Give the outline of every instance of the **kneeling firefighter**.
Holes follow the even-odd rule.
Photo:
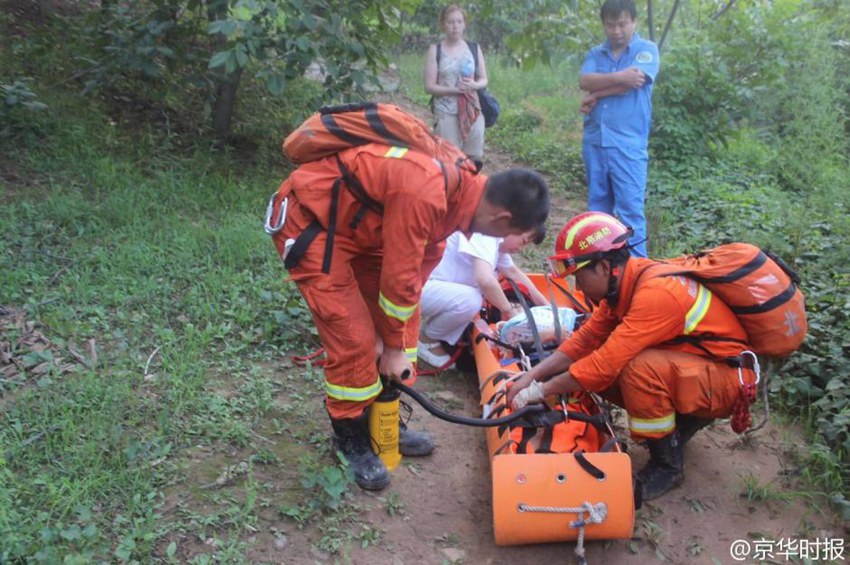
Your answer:
[[[429,155],[406,148],[370,142],[300,166],[283,183],[270,204],[266,226],[289,273],[309,307],[327,356],[324,368],[327,411],[332,422],[334,445],[346,458],[359,486],[372,491],[386,487],[391,480],[386,465],[374,452],[367,422],[370,406],[382,390],[381,377],[397,381],[414,374],[419,330],[419,299],[422,286],[442,255],[443,241],[455,230],[501,237],[511,234],[536,233],[545,222],[549,206],[548,187],[537,173],[517,168],[486,177],[465,163],[443,163]],[[428,434],[400,427],[399,447],[402,455],[428,455],[435,447]]]
[[[716,298],[702,283],[681,274],[670,275],[663,265],[648,259],[631,258],[629,240],[633,232],[612,216],[599,212],[586,212],[570,220],[560,232],[550,262],[554,277],[575,276],[577,287],[596,305],[590,318],[546,359],[519,377],[507,394],[515,410],[531,402],[541,402],[545,396],[584,390],[598,393],[628,411],[632,438],[645,440],[651,458],[638,475],[645,499],[651,501],[684,482],[683,446],[699,429],[717,418],[730,416],[740,399],[742,385],[756,383],[755,356],[749,351],[747,334],[736,316],[724,302]]]

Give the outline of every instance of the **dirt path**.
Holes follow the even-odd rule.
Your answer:
[[[686,448],[686,480],[683,486],[638,511],[633,540],[587,542],[587,556],[590,564],[662,563],[736,563],[728,553],[734,540],[824,539],[842,536],[829,517],[816,509],[826,501],[789,489],[788,482],[799,470],[788,465],[785,456],[799,447],[799,439],[790,430],[768,427],[744,443],[723,420],[698,433]],[[501,548],[493,542],[490,471],[484,431],[442,422],[417,409],[412,423],[435,434],[439,447],[432,456],[422,459],[406,458],[394,472],[392,485],[382,493],[355,492],[356,503],[363,506],[362,521],[383,531],[379,543],[363,549],[355,544],[332,556],[312,548],[320,533],[308,530],[298,530],[285,522],[276,526],[287,533],[288,543],[282,553],[261,551],[255,556],[261,561],[294,563],[413,564],[513,564],[528,560],[544,563],[577,563],[572,542]],[[474,416],[479,411],[477,377],[452,371],[436,377],[421,377],[416,387],[455,412]],[[641,467],[648,457],[642,447],[634,447],[634,466]],[[397,513],[389,515],[390,499]],[[754,558],[742,562],[757,563]]]
[[[794,491],[791,482],[798,473],[789,455],[800,449],[800,438],[790,430],[768,426],[747,440],[734,434],[724,420],[698,433],[686,448],[686,480],[684,485],[659,500],[647,504],[638,512],[632,540],[588,541],[587,556],[590,564],[666,563],[757,563],[752,552],[735,561],[729,554],[734,540],[811,540],[842,537],[833,519],[816,508],[825,506],[825,499]],[[393,483],[386,491],[376,494],[355,490],[355,504],[362,506],[361,522],[382,532],[378,543],[363,544],[355,541],[333,556],[314,548],[322,532],[295,529],[291,523],[274,524],[288,541],[282,550],[257,544],[256,560],[298,564],[323,563],[383,564],[392,565],[417,564],[455,565],[459,564],[576,563],[574,542],[514,547],[498,547],[493,541],[491,476],[484,431],[445,423],[418,409],[412,423],[433,432],[440,448],[431,456],[420,460],[407,458],[393,474]],[[420,377],[417,387],[452,411],[473,416],[480,412],[477,376],[451,371],[435,377]],[[579,198],[555,194],[550,225],[555,230],[583,205]],[[490,172],[516,165],[510,157],[488,148],[485,169]],[[633,465],[639,469],[648,458],[644,447],[633,446]],[[406,101],[396,96],[390,101],[410,108]],[[773,563],[787,562],[785,558],[774,553]],[[422,109],[413,109],[427,119]]]

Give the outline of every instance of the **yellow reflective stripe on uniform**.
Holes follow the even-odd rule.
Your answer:
[[[354,401],[365,401],[377,396],[381,392],[382,388],[380,377],[376,377],[376,382],[366,387],[358,388],[341,386],[332,384],[326,380],[325,383],[325,389],[328,396],[337,400]]]
[[[675,412],[667,416],[661,418],[651,419],[645,419],[630,417],[630,430],[637,433],[649,433],[670,432],[674,430],[675,426]]]
[[[379,295],[379,299],[378,303],[383,312],[388,316],[399,320],[403,322],[408,320],[415,313],[418,304],[407,307],[397,305],[388,300],[382,292]]]
[[[418,350],[415,346],[414,348],[406,348],[404,351],[406,359],[412,363],[416,364],[418,356]]]
[[[609,217],[599,214],[593,214],[595,215],[590,215],[584,218],[571,227],[571,228],[567,235],[564,247],[567,249],[571,249],[575,238],[578,233],[583,227],[589,223],[602,221],[609,225],[613,225]]]
[[[698,289],[696,299],[686,316],[684,331],[685,336],[692,333],[705,316],[707,314],[711,300],[711,293],[701,284],[697,283]]]
[[[390,158],[401,158],[407,153],[409,149],[404,147],[400,147],[392,146],[387,152],[384,156]]]

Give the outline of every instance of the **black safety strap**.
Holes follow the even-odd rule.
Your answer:
[[[604,472],[600,469],[587,460],[585,456],[582,452],[575,452],[574,455],[576,460],[582,468],[584,470],[598,480],[603,480],[606,476]]]
[[[531,329],[535,347],[541,361],[546,357],[546,352],[543,347],[537,326],[530,308],[518,286],[512,279],[506,278],[513,289],[515,294],[519,300],[522,307],[526,315],[529,326]]]
[[[506,388],[500,388],[494,392],[491,396],[485,403],[485,405],[490,405],[492,404],[506,394]]]
[[[488,415],[486,419],[493,419],[499,417],[499,415],[507,409],[507,404],[503,403],[494,408]]]
[[[510,447],[512,445],[516,443],[513,439],[508,439],[507,441],[497,448],[494,452],[494,456],[506,452]]]
[[[510,350],[516,356],[520,355],[520,349],[507,343],[483,333],[480,333],[476,339],[476,344],[482,340],[490,341],[500,347]]]
[[[328,274],[330,270],[334,239],[335,237],[336,226],[339,204],[339,197],[340,187],[344,179],[340,178],[334,181],[331,192],[331,198],[327,234],[324,257],[322,267],[322,272]]]
[[[741,306],[729,308],[737,315],[742,315],[762,313],[772,310],[784,304],[793,298],[797,289],[793,280],[786,289],[781,293],[775,296],[769,300],[761,304],[747,307]]]
[[[517,453],[521,453],[523,454],[527,453],[527,446],[529,441],[535,436],[537,432],[537,428],[523,428],[521,438],[517,448]]]
[[[575,420],[584,421],[592,425],[599,430],[608,433],[607,421],[604,415],[600,413],[591,416],[580,412],[569,412],[566,416],[562,410],[548,410],[542,413],[535,413],[511,422],[511,428],[520,427],[550,427],[561,423],[567,420]]]
[[[554,280],[552,282],[553,286],[559,290],[576,308],[579,311],[584,314],[588,314],[591,313],[592,308],[589,306],[578,301],[576,297],[566,289],[561,286]]]
[[[394,146],[408,147],[408,144],[400,140],[392,134],[380,118],[378,104],[372,103],[351,104],[328,107],[324,107],[320,110],[321,122],[328,132],[349,144],[353,146],[358,146],[374,142],[370,139],[361,137],[348,132],[337,123],[334,114],[347,113],[363,111],[366,119],[373,132],[382,138],[386,144]]]
[[[369,196],[365,189],[356,176],[352,174],[337,153],[336,158],[337,164],[340,171],[341,177],[345,182],[347,188],[352,194],[361,204],[377,214],[382,215],[384,211],[383,205]]]
[[[615,437],[611,437],[607,442],[605,442],[599,450],[599,452],[610,452],[619,444],[619,440]]]
[[[540,442],[539,447],[535,451],[535,453],[553,453],[551,449],[552,444],[553,440],[553,432],[554,428],[550,427],[542,429],[543,431]]]
[[[314,220],[297,238],[284,259],[284,265],[287,270],[290,270],[298,265],[300,261],[303,257],[307,249],[315,238],[323,229],[319,222]]]
[[[547,285],[547,290],[554,321],[554,326],[556,341],[560,344],[561,336],[561,328],[559,310],[555,300],[551,285],[551,277],[549,273],[545,273],[545,278]]]
[[[509,380],[515,376],[511,373],[506,371],[502,371],[495,376],[492,381],[494,385],[496,385],[503,380]]]

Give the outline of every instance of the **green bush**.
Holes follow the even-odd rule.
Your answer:
[[[740,98],[724,65],[711,48],[693,43],[673,44],[662,56],[662,67],[656,82],[653,105],[653,127],[650,139],[650,147],[654,157],[667,162],[667,166],[681,165],[692,159],[710,158],[716,150],[723,148],[734,131],[734,120],[735,110],[740,104]]]

